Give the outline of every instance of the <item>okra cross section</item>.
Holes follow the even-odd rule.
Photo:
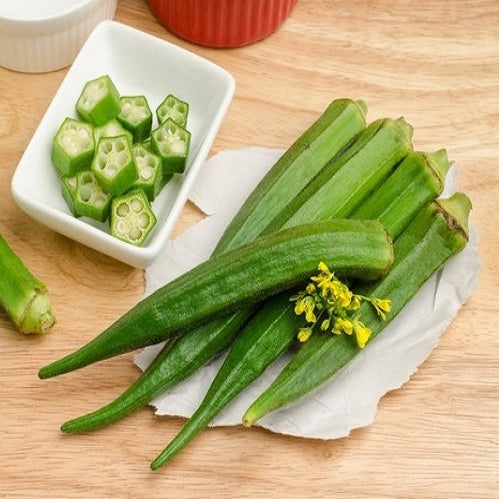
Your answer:
[[[102,137],[116,137],[121,135],[125,135],[128,139],[131,145],[133,142],[133,137],[132,133],[128,130],[116,119],[113,119],[100,126],[94,127],[94,137],[96,145]]]
[[[91,169],[100,183],[107,192],[114,196],[118,196],[124,193],[138,178],[138,174],[136,169],[130,144],[126,136],[122,135],[117,137],[104,137],[99,140],[92,163]]]
[[[134,142],[138,142],[146,139],[150,134],[152,126],[152,113],[145,96],[124,96],[120,98],[121,106],[121,110],[117,117],[118,121],[128,130],[132,133]]]
[[[107,220],[109,213],[109,208],[111,199],[110,195],[103,190],[96,177],[91,171],[84,171],[78,173],[76,177],[76,192],[74,200],[74,208],[77,216],[85,216],[103,222]]]
[[[158,194],[165,183],[162,172],[162,168],[161,159],[141,144],[135,144],[132,149],[134,159],[138,174],[138,178],[133,185],[136,187],[141,188],[145,193],[149,201],[153,201]]]
[[[116,237],[126,242],[136,245],[141,245],[145,240],[157,222],[157,221],[147,197],[141,189],[134,189],[123,196],[112,199],[111,216],[111,234]]]
[[[160,124],[165,122],[169,118],[173,119],[179,125],[184,128],[186,127],[189,110],[189,104],[170,93],[161,103],[156,110],[157,119]]]
[[[69,117],[64,119],[53,139],[52,148],[52,161],[58,172],[62,176],[73,176],[79,171],[89,168],[94,154],[95,144],[92,125]]]
[[[164,174],[173,173],[184,173],[185,166],[190,144],[190,139],[191,135],[189,131],[183,128],[171,118],[169,118],[151,133],[151,142],[154,152],[159,155],[162,161],[163,169]]]
[[[108,75],[103,75],[86,83],[76,103],[76,110],[81,119],[97,126],[104,124],[118,115],[121,109],[120,98],[119,92],[111,79]]]

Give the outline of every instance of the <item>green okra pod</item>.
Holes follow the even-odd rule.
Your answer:
[[[304,132],[280,158],[249,196],[227,228],[218,243],[215,252],[236,247],[259,236],[272,220],[288,206],[291,199],[297,196],[310,181],[337,155],[342,152],[361,131],[365,129],[365,115],[366,107],[364,101],[353,101],[349,99],[339,99],[333,101],[316,121]]]
[[[362,304],[359,312],[364,323],[372,330],[372,339],[382,332],[388,322],[392,320],[414,296],[428,278],[453,256],[464,248],[468,240],[468,217],[471,206],[470,200],[463,193],[456,193],[451,198],[432,202],[423,208],[394,243],[395,261],[389,273],[384,278],[370,286],[361,286],[355,291],[366,296],[374,295],[387,297],[391,300],[392,308],[384,322],[368,304]],[[252,403],[243,416],[243,423],[249,427],[269,412],[296,402],[329,380],[358,354],[359,350],[349,337],[323,334],[313,334],[310,338],[298,351],[269,387]]]
[[[252,315],[253,307],[239,310],[227,317],[214,321],[188,332],[176,341],[174,345],[165,347],[137,381],[118,398],[99,410],[63,425],[63,431],[84,431],[108,424],[131,412],[147,402],[145,394],[149,394],[149,401],[156,395],[188,376],[226,348],[232,341],[240,329]],[[358,161],[344,163],[344,168],[348,168],[348,176],[342,175],[334,185],[334,189],[330,194],[323,190],[320,194],[323,203],[329,206],[329,213],[335,214],[335,207],[347,214],[358,203],[349,201],[347,190],[343,188],[345,182],[351,183],[353,178],[359,188],[363,186],[365,195],[361,205],[371,200],[369,213],[364,218],[379,218],[384,211],[391,212],[386,206],[391,203],[397,205],[397,212],[404,214],[406,218],[418,208],[425,199],[431,199],[439,193],[443,184],[442,178],[449,164],[445,155],[441,155],[433,168],[429,169],[428,164],[423,158],[428,155],[421,153],[410,153],[390,177],[396,177],[391,183],[396,188],[391,190],[391,198],[382,187],[371,192],[379,175],[375,174],[377,167],[376,163],[370,163],[370,175],[366,175],[364,165]],[[386,154],[394,158],[392,167],[396,165],[397,160],[389,147]],[[409,196],[414,191],[422,192],[419,197]],[[289,341],[293,341],[294,335],[288,333]],[[385,160],[381,164],[387,173]],[[417,182],[417,189],[409,186]],[[288,305],[287,294],[283,304]],[[179,363],[178,358],[183,358],[185,362]],[[387,227],[394,233],[396,228]],[[419,158],[416,162],[411,156]],[[403,134],[402,142],[406,142]],[[415,172],[419,167],[420,173]],[[277,310],[276,315],[281,313]]]
[[[268,300],[256,311],[235,340],[228,354],[199,407],[169,444],[152,463],[152,468],[156,469],[168,462],[177,454],[218,414],[238,395],[258,377],[277,359],[295,343],[297,332],[303,324],[303,320],[294,313],[294,306],[288,298],[294,293],[284,292]],[[442,191],[444,179],[450,164],[444,150],[429,154],[417,152],[409,153],[398,167],[378,189],[365,199],[352,216],[361,213],[364,218],[382,220],[388,232],[396,238],[425,203],[433,199]]]
[[[258,238],[253,242],[213,257],[160,288],[144,299],[97,337],[74,353],[41,369],[38,376],[45,378],[116,355],[161,342],[209,320],[236,310],[241,306],[255,304],[269,296],[296,285],[304,280],[314,269],[318,260],[323,260],[340,274],[365,279],[375,279],[387,272],[393,258],[391,240],[380,223],[368,221],[352,221],[338,219],[314,224],[305,224]]]

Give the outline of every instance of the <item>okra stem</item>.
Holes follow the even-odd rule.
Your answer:
[[[45,334],[55,325],[55,316],[51,306],[47,289],[45,285],[33,275],[0,234],[0,272],[1,276],[0,283],[0,304],[7,313],[18,330],[25,334]]]
[[[363,321],[372,331],[371,342],[414,296],[426,280],[449,259],[464,248],[468,239],[468,217],[471,206],[469,199],[462,193],[456,193],[449,199],[433,202],[425,206],[394,243],[395,261],[388,275],[373,285],[360,288],[356,291],[366,296],[373,295],[390,297],[392,308],[384,323],[368,304],[363,304],[359,312],[363,316]],[[270,386],[250,406],[243,416],[244,426],[250,426],[260,419],[266,414],[281,407],[294,403],[329,380],[358,354],[358,350],[348,337],[342,336],[331,337],[327,335],[316,334],[312,336],[292,358]]]

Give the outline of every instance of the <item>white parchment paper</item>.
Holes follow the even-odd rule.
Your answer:
[[[480,262],[478,254],[478,231],[471,226],[469,245],[424,285],[418,294],[378,337],[328,383],[297,405],[267,415],[257,424],[272,431],[308,438],[332,439],[347,436],[352,429],[369,425],[374,421],[379,400],[386,392],[402,387],[430,354],[464,302],[477,287]],[[172,241],[153,265],[146,270],[146,295],[209,257],[223,231],[246,197],[283,151],[255,147],[222,152],[207,161],[189,198],[208,216]],[[201,402],[223,359],[222,355],[190,377],[152,401],[158,415],[190,416]],[[274,364],[213,421],[213,425],[240,425],[242,415],[250,404],[271,382],[289,359],[285,355]],[[135,363],[144,370],[160,349],[160,345],[147,348],[135,356]],[[449,172],[443,198],[456,190],[457,169],[454,165]]]

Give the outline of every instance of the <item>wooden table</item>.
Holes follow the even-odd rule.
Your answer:
[[[354,431],[349,438],[333,441],[313,441],[279,435],[258,429],[220,428],[204,431],[170,466],[154,474],[148,468],[149,462],[183,424],[179,418],[155,419],[151,408],[146,408],[108,429],[77,437],[63,436],[58,428],[63,421],[107,403],[139,375],[130,354],[43,383],[37,379],[37,368],[83,344],[138,301],[143,291],[143,273],[82,246],[32,221],[14,203],[10,190],[10,179],[23,152],[67,70],[43,74],[20,74],[0,68],[0,230],[36,275],[47,283],[58,318],[58,324],[47,337],[25,338],[15,331],[4,313],[0,311],[0,497],[331,497],[499,497],[499,403],[498,396],[499,322],[498,209],[499,184],[498,143],[499,109],[499,11],[495,0],[468,0],[413,3],[401,0],[389,2],[363,1],[301,0],[281,30],[261,43],[231,51],[203,48],[178,39],[157,22],[143,0],[119,0],[116,19],[184,47],[227,68],[238,82],[235,97],[211,152],[251,145],[285,148],[310,124],[333,98],[347,96],[366,99],[370,118],[402,115],[415,126],[414,145],[420,149],[446,148],[459,169],[459,185],[473,200],[472,222],[480,228],[480,255],[483,260],[479,288],[465,304],[430,357],[404,387],[382,398],[374,425]],[[203,216],[188,204],[174,234],[179,234]]]

